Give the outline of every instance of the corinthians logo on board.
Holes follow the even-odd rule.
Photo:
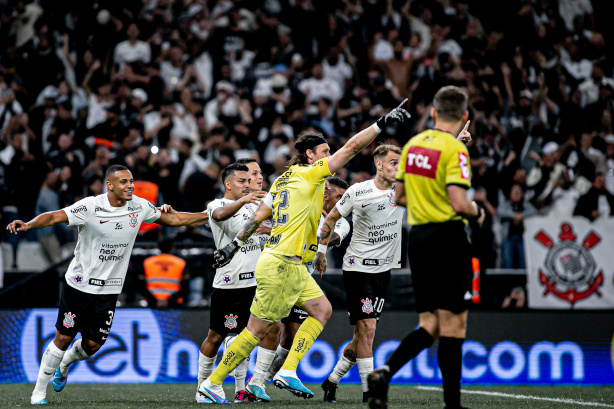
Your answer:
[[[545,247],[549,249],[544,262],[545,271],[540,268],[539,275],[540,283],[545,287],[543,295],[551,294],[568,302],[573,306],[577,302],[587,298],[594,294],[600,297],[599,287],[603,285],[604,279],[602,270],[597,271],[597,264],[590,251],[600,243],[601,239],[594,231],[590,231],[579,244],[571,224],[562,222],[559,237],[560,241],[555,243],[551,237],[541,229],[534,238]]]

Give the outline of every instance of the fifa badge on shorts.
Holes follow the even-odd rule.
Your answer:
[[[362,307],[362,311],[367,314],[369,314],[373,312],[373,306],[372,301],[368,298],[366,298],[360,301],[363,303]]]
[[[226,320],[224,323],[224,326],[229,329],[233,329],[237,327],[237,321],[238,315],[234,315],[231,313],[232,314],[228,315],[225,316]]]
[[[83,281],[84,277],[80,274],[76,274],[74,278],[75,283],[78,285],[84,284],[83,283]]]
[[[71,328],[73,327],[75,323],[74,318],[75,318],[75,314],[71,314],[71,312],[67,312],[69,313],[64,313],[64,317],[65,317],[63,321],[63,326],[67,328]]]
[[[130,214],[128,215],[129,219],[129,225],[134,228],[135,227],[137,226],[138,222],[138,214]]]
[[[349,260],[349,264],[350,266],[355,264],[355,259],[354,257],[350,257]]]
[[[230,275],[225,275],[223,278],[223,280],[225,284],[229,284],[231,283],[231,279]]]

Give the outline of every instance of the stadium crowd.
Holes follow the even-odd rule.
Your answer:
[[[460,85],[469,92],[471,141],[468,146],[473,170],[471,197],[488,210],[487,221],[470,235],[483,267],[524,268],[522,243],[523,219],[535,215],[569,216],[576,214],[593,220],[614,215],[613,53],[608,53],[614,41],[589,0],[548,0],[491,2],[466,0],[148,0],[100,1],[0,0],[0,200],[2,224],[73,204],[78,198],[103,193],[105,168],[113,164],[127,165],[137,180],[151,182],[157,201],[187,212],[203,212],[208,202],[223,195],[220,179],[222,168],[240,158],[257,158],[265,174],[265,188],[282,173],[291,154],[295,135],[307,127],[323,132],[333,151],[407,97],[412,120],[408,126],[385,129],[378,139],[402,146],[411,136],[431,126],[430,109],[434,94],[442,85]],[[353,184],[373,177],[373,146],[359,153],[337,176]],[[50,228],[38,230],[36,237],[52,256],[59,243],[73,239],[66,230]]]

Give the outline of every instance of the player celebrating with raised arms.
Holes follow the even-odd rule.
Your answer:
[[[301,325],[294,339],[291,350],[278,375],[283,385],[294,393],[309,398],[314,396],[297,377],[296,370],[299,362],[313,344],[331,315],[332,307],[304,265],[315,258],[317,247],[316,232],[322,209],[325,181],[376,138],[384,126],[405,121],[411,116],[401,107],[405,102],[377,121],[377,123],[354,136],[337,152],[331,156],[328,144],[321,134],[316,132],[307,132],[300,135],[295,144],[299,154],[293,158],[287,171],[275,180],[270,191],[252,218],[248,221],[229,245],[216,251],[215,256],[220,267],[227,264],[243,245],[246,238],[252,234],[263,220],[272,215],[274,224],[270,238],[257,263],[255,273],[257,284],[256,295],[250,309],[251,313],[247,326],[230,346],[227,353],[210,377],[200,384],[199,391],[216,403],[227,403],[221,383],[231,371],[242,362],[276,324],[289,313],[294,304],[310,314]]]
[[[321,276],[326,270],[326,249],[336,227],[335,223],[351,213],[353,214],[353,235],[343,260],[343,271],[350,325],[355,325],[353,339],[346,347],[343,355],[328,378],[322,384],[325,402],[336,402],[336,389],[340,379],[357,363],[363,390],[363,402],[366,402],[368,388],[367,377],[373,370],[373,359],[372,346],[376,325],[383,308],[389,284],[391,268],[400,268],[401,258],[401,234],[404,209],[395,204],[395,178],[398,168],[401,149],[393,145],[379,145],[374,152],[376,175],[374,179],[351,186],[329,214],[322,228],[315,265]]]
[[[35,388],[31,397],[31,404],[46,404],[46,388],[52,376],[54,390],[61,391],[66,385],[69,366],[75,362],[91,358],[106,341],[113,321],[117,298],[121,292],[127,271],[131,252],[140,226],[142,222],[163,224],[168,226],[201,225],[207,223],[208,215],[203,213],[162,212],[148,201],[133,195],[134,186],[131,172],[125,166],[113,165],[107,171],[105,176],[108,192],[94,197],[87,197],[64,209],[41,214],[29,222],[15,220],[7,226],[7,230],[14,233],[51,226],[61,223],[79,227],[78,239],[73,258],[65,275],[66,283],[61,295],[55,338],[47,347],[43,355]],[[83,338],[76,341],[70,350],[66,351],[79,331]]]

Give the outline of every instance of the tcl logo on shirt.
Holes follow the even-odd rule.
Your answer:
[[[406,160],[406,173],[419,175],[434,179],[436,178],[436,172],[441,153],[440,151],[413,146],[409,150]]]

